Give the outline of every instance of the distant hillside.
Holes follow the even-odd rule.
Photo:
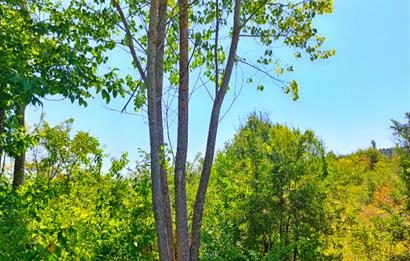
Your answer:
[[[390,159],[392,158],[395,148],[393,147],[389,148],[382,148],[378,149],[380,153],[386,156]],[[347,154],[345,154],[337,155],[338,158],[342,158],[350,156],[358,152],[359,151],[365,151],[361,149],[358,150],[358,151]]]
[[[378,150],[381,151],[379,152],[386,156],[390,158],[392,157],[393,153],[395,148],[382,148]]]

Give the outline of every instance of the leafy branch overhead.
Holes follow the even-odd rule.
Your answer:
[[[2,5],[0,11],[2,15],[0,32],[3,43],[0,50],[3,68],[1,78],[7,88],[15,89],[12,93],[18,93],[22,103],[41,104],[41,99],[47,95],[61,95],[68,98],[73,102],[77,100],[80,105],[87,105],[86,99],[92,96],[91,88],[95,88],[96,93],[104,90],[112,95],[123,94],[122,87],[123,80],[119,79],[115,69],[106,72],[99,75],[100,67],[107,62],[107,57],[104,57],[105,52],[115,47],[112,41],[107,40],[107,36],[112,35],[111,25],[105,21],[105,27],[101,29],[101,23],[96,30],[96,16],[91,16],[91,13],[77,12],[71,8],[63,8],[63,4],[45,1],[39,2],[35,1],[30,3],[28,10],[22,9],[18,6],[8,5]],[[5,36],[12,36],[7,41]],[[88,18],[85,22],[83,18]]]

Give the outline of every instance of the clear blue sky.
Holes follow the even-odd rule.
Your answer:
[[[344,154],[369,146],[372,139],[376,141],[378,147],[389,147],[394,145],[390,128],[390,119],[403,119],[404,113],[410,110],[410,55],[409,51],[410,43],[409,1],[405,0],[392,1],[378,0],[335,0],[334,13],[317,19],[317,29],[327,38],[326,47],[336,49],[337,55],[328,60],[315,62],[288,60],[284,61],[293,64],[296,72],[285,77],[298,80],[300,89],[300,99],[296,102],[277,88],[266,87],[262,93],[253,87],[244,86],[242,94],[221,123],[217,141],[217,148],[222,148],[224,143],[232,138],[242,120],[252,111],[263,111],[269,114],[273,122],[283,123],[303,129],[313,129],[319,138],[323,140],[328,150]],[[88,131],[99,139],[110,155],[117,156],[123,151],[128,151],[133,161],[137,155],[137,148],[148,149],[148,128],[143,118],[119,113],[104,108],[104,103],[98,98],[89,102],[89,106],[85,109],[67,101],[44,102],[44,111],[50,124],[56,124],[70,117],[75,118],[74,129]],[[204,153],[211,104],[204,91],[198,91],[191,100],[190,109],[189,158],[199,152]],[[31,108],[27,115],[30,125],[38,122],[40,109]],[[116,100],[107,106],[121,110],[125,100]],[[117,61],[128,64],[127,56],[118,55]],[[243,50],[254,48],[250,45],[245,44],[239,47]],[[277,55],[285,54],[287,50],[279,50]],[[233,97],[228,95],[227,102]]]

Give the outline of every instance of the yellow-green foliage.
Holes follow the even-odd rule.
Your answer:
[[[410,214],[406,207],[408,194],[403,176],[403,162],[407,156],[402,149],[390,158],[383,155],[374,147],[345,156],[337,156],[332,153],[325,155],[320,143],[310,131],[304,132],[273,124],[257,115],[252,115],[222,152],[218,154],[215,162],[207,199],[202,237],[203,241],[202,256],[206,260],[293,260],[296,247],[298,260],[410,260]],[[289,225],[286,236],[280,236],[281,229],[280,222],[281,217],[289,218]]]
[[[0,260],[93,260],[97,259],[118,260],[138,259],[149,260],[157,258],[155,242],[155,232],[154,221],[151,211],[151,198],[149,174],[146,165],[140,164],[137,172],[127,173],[127,178],[122,175],[128,163],[126,154],[112,161],[111,168],[103,174],[101,168],[102,153],[98,141],[84,132],[79,132],[72,138],[69,133],[71,121],[67,121],[53,128],[45,123],[40,129],[40,139],[39,146],[32,150],[34,159],[28,166],[27,182],[17,191],[11,191],[9,181],[3,179],[0,185]]]
[[[330,174],[326,182],[329,189],[328,212],[333,214],[333,235],[328,238],[329,244],[326,253],[336,254],[340,259],[347,260],[405,260],[410,257],[410,216],[406,209],[405,187],[398,175],[398,168],[399,164],[397,154],[391,159],[378,154],[378,160],[373,169],[371,157],[375,152],[373,148],[343,157],[337,158],[333,156],[328,157],[329,170]]]
[[[155,253],[151,253],[154,234],[154,223],[150,210],[150,202],[149,183],[147,177],[139,177],[137,181],[121,179],[84,172],[73,178],[58,177],[50,182],[41,178],[37,178],[27,183],[16,193],[11,194],[4,190],[0,192],[1,202],[0,209],[0,258],[8,260],[31,260],[48,259],[71,260],[81,257],[86,260],[103,258],[114,259],[144,258],[148,259],[155,258]]]

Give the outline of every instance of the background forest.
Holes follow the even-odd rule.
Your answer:
[[[254,113],[243,123],[233,139],[217,155],[210,184],[203,227],[203,243],[200,257],[204,260],[410,260],[409,172],[410,157],[409,150],[410,113],[405,123],[394,121],[392,128],[398,139],[398,147],[387,150],[378,150],[374,141],[369,148],[348,155],[338,156],[325,150],[322,141],[318,140],[313,131],[303,131],[272,123],[265,115]],[[150,260],[157,259],[154,219],[152,214],[148,154],[141,151],[140,160],[135,164],[130,162],[126,154],[113,160],[108,171],[103,171],[100,166],[105,155],[97,139],[84,132],[71,133],[72,119],[51,127],[45,122],[35,131],[39,138],[38,145],[30,147],[27,164],[27,182],[17,191],[12,191],[10,169],[6,166],[1,176],[0,197],[0,256],[2,260],[70,260],[74,258],[114,260]],[[194,200],[194,192],[199,180],[202,157],[198,156],[187,168],[188,203]]]

